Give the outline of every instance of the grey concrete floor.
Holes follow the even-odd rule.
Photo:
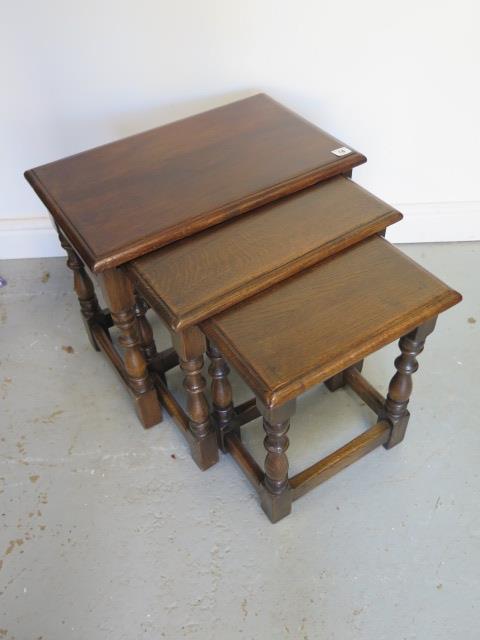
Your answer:
[[[9,285],[0,291],[0,392],[1,406],[0,463],[0,638],[8,640],[115,640],[143,638],[343,640],[478,639],[480,632],[480,483],[479,302],[480,243],[403,246],[403,250],[464,294],[464,302],[442,316],[421,357],[411,404],[412,417],[405,442],[389,452],[378,449],[295,503],[292,515],[274,526],[267,521],[250,486],[228,456],[204,474],[191,461],[187,447],[168,416],[160,426],[144,432],[137,421],[126,393],[107,363],[88,345],[63,259],[5,261],[0,268]],[[291,431],[289,456],[293,473],[347,441],[371,423],[373,416],[348,390],[330,394],[322,387],[303,395]],[[366,360],[365,375],[385,393],[397,350],[394,344]],[[263,459],[261,427],[257,421],[246,429],[246,439],[259,460]],[[153,319],[160,347],[168,346],[167,332]],[[249,398],[248,389],[234,376],[236,399]],[[180,376],[172,372],[171,383],[179,390]]]

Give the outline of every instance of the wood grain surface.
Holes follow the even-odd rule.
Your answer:
[[[211,316],[351,245],[401,219],[401,214],[345,177],[338,176],[258,209],[250,214],[214,227],[158,250],[129,263],[128,268],[138,288],[172,329],[178,330]]]
[[[274,406],[281,404],[360,360],[365,356],[406,333],[460,301],[461,296],[399,251],[382,238],[375,236],[364,241],[202,323],[202,328],[208,337],[214,341],[230,363],[236,368],[264,404]]]
[[[119,265],[162,246],[337,174],[346,172],[367,159],[356,151],[339,158],[331,152],[344,144],[263,94],[252,97],[27,171],[26,177],[89,268],[96,272]]]

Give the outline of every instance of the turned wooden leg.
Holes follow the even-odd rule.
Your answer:
[[[146,313],[150,307],[144,298],[137,292],[135,292],[135,314],[137,318],[139,329],[140,347],[148,365],[152,364],[156,360],[158,355],[151,325],[146,317]],[[164,371],[160,370],[157,366],[156,372],[160,377],[165,386],[167,386],[167,379]]]
[[[325,384],[329,390],[333,392],[345,386],[346,382],[344,376],[345,371],[341,371],[341,372],[337,374],[326,380],[325,379]],[[359,371],[362,371],[364,361],[362,360],[353,365]]]
[[[189,427],[188,438],[191,450],[192,456],[200,469],[205,470],[218,461],[218,448],[216,434],[210,421],[208,404],[204,393],[206,386],[206,382],[202,374],[203,362],[203,355],[206,347],[204,335],[195,326],[179,333],[172,333],[173,344],[179,356],[180,366],[184,374],[183,385],[186,391],[187,399],[187,413],[189,417]]]
[[[390,437],[384,446],[387,450],[401,442],[404,438],[410,415],[407,408],[412,390],[412,374],[416,372],[419,365],[415,357],[423,351],[425,341],[428,335],[435,329],[436,318],[433,319],[422,325],[400,339],[399,346],[402,354],[395,359],[395,366],[397,370],[390,383],[384,409],[380,415],[381,419],[387,418],[392,426]]]
[[[148,303],[136,292],[135,295],[135,313],[138,323],[140,343],[140,347],[148,364],[157,356],[157,351],[151,326],[146,316],[146,312],[148,311],[149,307]]]
[[[224,437],[228,431],[234,412],[232,397],[232,389],[228,377],[230,371],[227,363],[219,350],[214,343],[208,340],[207,347],[207,354],[211,362],[209,369],[209,373],[211,378],[212,412],[214,422],[216,426],[219,445],[222,451],[226,452]],[[240,429],[236,429],[236,433],[240,438]]]
[[[138,416],[144,427],[148,428],[162,421],[161,407],[147,368],[147,363],[142,351],[139,326],[135,312],[135,299],[131,282],[119,268],[113,268],[99,274],[99,280],[112,316],[113,321],[120,333],[119,341],[124,351],[123,359],[125,377],[133,396]]]
[[[74,289],[77,295],[87,335],[94,349],[98,351],[100,350],[95,340],[91,327],[94,322],[105,324],[105,320],[104,315],[99,306],[92,281],[88,275],[82,262],[64,235],[59,231],[59,238],[62,246],[67,253],[67,266],[72,270],[74,278]]]
[[[257,400],[257,406],[263,417],[263,427],[266,434],[264,441],[264,446],[267,452],[264,463],[265,479],[260,491],[262,508],[272,522],[276,522],[291,513],[292,495],[288,479],[288,470],[289,466],[286,451],[289,445],[287,434],[290,426],[290,417],[295,413],[295,401],[291,401],[279,407],[273,408],[267,407]]]

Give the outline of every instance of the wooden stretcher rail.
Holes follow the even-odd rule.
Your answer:
[[[161,403],[183,432],[189,432],[189,420],[188,416],[174,397],[164,384],[159,374],[155,372],[153,373],[154,383]]]
[[[258,491],[264,479],[264,472],[251,455],[243,445],[239,437],[234,433],[230,433],[225,436],[225,441],[228,452],[230,453],[242,470],[255,489]]]
[[[234,410],[236,414],[241,414],[249,410],[253,407],[256,407],[256,402],[255,398],[252,398],[234,407]]]
[[[334,452],[308,468],[292,477],[290,480],[290,485],[293,492],[293,499],[295,500],[302,496],[310,490],[323,482],[376,448],[387,441],[390,435],[391,427],[389,421],[380,421],[362,434]]]
[[[351,367],[344,372],[345,381],[352,390],[378,415],[381,413],[385,403],[385,399],[362,375],[355,367]]]
[[[179,358],[177,353],[173,348],[170,348],[158,353],[152,360],[150,364],[156,371],[164,373],[176,367],[179,363]]]
[[[390,435],[391,425],[387,420],[381,420],[359,436],[313,465],[289,479],[293,501],[306,494],[306,493],[379,446],[386,443]],[[265,478],[264,472],[244,446],[236,432],[232,431],[225,436],[226,449],[233,457],[255,489],[258,491]],[[345,380],[355,393],[378,415],[383,408],[385,401],[383,397],[361,374],[356,368],[352,367],[345,372]],[[237,428],[256,418],[260,415],[255,403],[255,398],[235,407],[235,416],[232,421],[232,427]]]
[[[127,387],[131,390],[124,367],[123,361],[113,344],[109,336],[108,330],[101,325],[100,324],[92,323],[91,328],[92,333],[98,346],[103,352],[106,355],[107,359],[120,376]]]
[[[231,430],[233,431],[244,425],[249,422],[254,420],[260,416],[260,413],[256,405],[256,400],[253,398],[235,407],[234,410],[235,414],[231,422]]]

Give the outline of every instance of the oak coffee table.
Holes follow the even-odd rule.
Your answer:
[[[426,338],[434,330],[437,314],[460,302],[461,296],[404,255],[381,237],[374,236],[349,248],[279,284],[202,322],[200,327],[215,346],[214,375],[220,372],[213,386],[213,406],[232,394],[222,359],[226,358],[253,391],[256,401],[256,411],[248,407],[249,415],[234,412],[232,403],[227,423],[222,425],[226,447],[259,493],[263,509],[273,523],[290,513],[292,501],[380,445],[391,448],[403,440],[409,419],[408,404],[412,388],[411,376],[418,368],[416,357],[423,349]],[[289,441],[287,435],[298,397],[313,386],[324,381],[332,392],[347,383],[376,414],[378,420],[372,427],[343,447],[289,479],[287,452]],[[396,372],[390,383],[386,400],[360,374],[362,358],[399,337],[401,354],[395,361]],[[263,470],[241,443],[240,426],[259,415],[263,416],[266,456]]]
[[[189,442],[194,460],[204,470],[218,459],[217,444],[205,393],[205,381],[202,375],[203,357],[206,350],[212,364],[211,372],[215,380],[219,378],[225,365],[216,360],[214,344],[206,348],[205,338],[198,326],[202,321],[276,284],[373,234],[383,233],[385,227],[399,220],[401,214],[345,177],[338,176],[259,208],[248,215],[213,227],[130,262],[125,268],[135,290],[144,302],[155,310],[169,330],[185,376],[184,384],[187,394],[187,413],[182,409],[168,389],[165,373],[180,362],[171,353],[168,358],[157,356],[151,331],[143,313],[139,317],[146,358],[163,404]],[[218,445],[224,450],[223,425],[227,425],[231,410],[228,394],[222,397],[213,392]]]
[[[352,168],[366,161],[365,157],[262,94],[27,171],[26,177],[53,216],[73,279],[87,333],[95,349],[103,351],[132,396],[141,423],[148,428],[162,420],[162,404],[173,417],[189,443],[194,461],[204,470],[217,462],[219,448],[232,454],[258,490],[266,513],[274,522],[288,513],[293,499],[379,444],[392,446],[402,439],[408,418],[407,406],[416,359],[438,313],[458,302],[461,296],[400,254],[383,239],[386,227],[402,219],[400,213],[351,181]],[[378,423],[368,433],[289,480],[286,433],[298,394],[321,381],[332,391],[348,383],[378,415]],[[362,357],[399,336],[402,353],[385,400],[361,376]],[[241,443],[241,425],[263,414],[267,453],[264,472]],[[158,354],[146,313],[151,306],[171,332],[173,347]],[[255,398],[237,407],[233,404],[227,360],[251,387]],[[182,368],[187,402],[186,412],[168,389],[166,373],[178,364]],[[209,409],[202,372],[204,352],[210,357],[213,414]],[[109,308],[101,310],[90,273],[99,284]],[[114,326],[119,330],[119,350],[110,329]]]
[[[162,420],[161,407],[147,363],[145,304],[136,294],[124,267],[134,259],[212,226],[339,174],[349,175],[353,167],[365,162],[365,157],[282,106],[263,93],[189,118],[29,170],[24,175],[52,215],[74,276],[74,284],[89,337],[94,347],[103,351],[120,376],[133,399],[139,419],[146,428]],[[186,387],[194,406],[196,372],[203,343],[198,337],[178,331],[175,335],[177,352],[185,363]],[[201,467],[213,463],[217,455],[213,437],[202,440]],[[94,275],[103,292],[108,308],[101,310],[89,272]],[[119,329],[121,352],[114,347],[109,330],[114,325]],[[157,359],[168,363],[173,355],[168,351]]]

